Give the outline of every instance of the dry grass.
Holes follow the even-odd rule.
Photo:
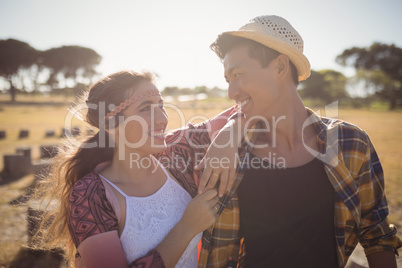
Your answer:
[[[355,110],[341,110],[339,117],[344,120],[357,125],[368,133],[376,149],[383,167],[385,178],[385,189],[390,209],[390,220],[398,226],[399,228],[402,227],[402,170],[400,164],[402,157],[402,112]]]
[[[340,109],[338,117],[355,124],[369,133],[378,153],[384,169],[386,181],[386,191],[391,212],[390,220],[398,226],[402,228],[402,170],[399,163],[402,158],[402,112],[358,110]],[[0,130],[7,130],[7,136],[6,140],[0,140],[0,157],[8,153],[13,153],[16,147],[27,146],[32,147],[32,155],[34,159],[39,158],[39,145],[52,144],[60,142],[60,138],[44,138],[45,130],[55,130],[59,136],[66,117],[68,105],[48,105],[44,106],[30,105],[11,106],[3,104],[0,110]],[[22,195],[33,181],[33,175],[29,175],[10,183],[1,183],[0,177],[0,267],[44,267],[38,262],[46,260],[48,264],[55,259],[51,256],[33,256],[30,252],[23,249],[21,245],[27,242],[27,233],[26,206],[13,206],[9,203]],[[215,114],[231,106],[231,102],[227,101],[209,102],[203,100],[196,103],[192,102],[180,104],[180,109],[168,105],[167,109],[170,116],[168,129],[174,129],[180,127],[191,121],[198,122]],[[19,129],[29,129],[31,133],[28,139],[18,139]],[[86,124],[74,118],[73,125],[86,128]],[[45,267],[60,267],[57,260],[54,265]],[[0,170],[3,164],[1,160]],[[34,264],[31,260],[36,260]]]
[[[39,158],[39,145],[53,144],[58,143],[60,139],[58,138],[61,134],[64,123],[69,107],[64,105],[52,105],[48,106],[28,105],[11,106],[3,105],[0,111],[0,130],[6,130],[7,139],[0,140],[0,154],[2,155],[15,152],[15,148],[19,147],[30,146],[32,149],[33,158]],[[29,137],[25,138],[19,139],[19,132],[24,129],[29,130]],[[51,130],[55,131],[55,137],[45,138],[45,134],[47,130]],[[72,124],[74,126],[85,126],[85,124],[77,119],[73,119]],[[3,162],[0,163],[0,168],[2,168]]]
[[[26,228],[25,207],[10,205],[9,203],[18,198],[33,181],[33,175],[29,175],[15,182],[0,186],[0,211],[1,215],[0,222],[1,229],[0,230],[0,253],[0,265],[10,263],[18,253],[21,247],[21,244],[27,242],[27,232],[22,230],[21,225]]]

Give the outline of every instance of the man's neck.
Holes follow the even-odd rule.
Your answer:
[[[307,120],[308,116],[306,109],[299,95],[298,95],[295,90],[293,94],[290,90],[290,94],[283,94],[280,99],[276,102],[274,106],[270,108],[264,116],[267,120],[269,124],[269,131],[260,135],[261,139],[272,145],[285,147],[290,151],[294,150],[295,147],[303,141],[303,136],[310,136],[314,133],[309,129],[303,130],[303,123]]]

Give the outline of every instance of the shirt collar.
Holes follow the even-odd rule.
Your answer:
[[[308,118],[306,122],[306,126],[312,124],[315,130],[315,132],[317,136],[317,142],[319,149],[320,153],[324,154],[326,150],[327,135],[328,125],[327,125],[323,122],[321,117],[316,114],[312,109],[306,107],[307,115],[308,113]]]

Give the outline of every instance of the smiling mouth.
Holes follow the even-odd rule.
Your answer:
[[[245,99],[247,100],[244,100],[240,102],[236,103],[238,104],[240,109],[242,109],[244,107],[249,103],[250,99]]]

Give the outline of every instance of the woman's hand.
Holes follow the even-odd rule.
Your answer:
[[[192,239],[199,233],[202,232],[215,223],[217,215],[217,210],[215,207],[218,201],[217,191],[213,189],[198,195],[190,201],[180,221],[176,224],[165,238],[156,248],[163,260],[165,267],[174,267]]]
[[[219,179],[219,188],[218,193],[221,198],[224,194],[224,193],[231,189],[235,179],[236,169],[239,160],[238,157],[238,149],[240,142],[244,135],[244,120],[239,119],[232,119],[218,134],[212,142],[201,162],[194,168],[198,170],[204,168],[204,170],[199,183],[199,194],[206,190],[214,188]]]
[[[194,236],[199,233],[204,231],[215,223],[217,216],[218,206],[217,206],[219,199],[217,195],[217,191],[215,189],[211,189],[201,194],[199,194],[191,200],[182,216],[180,223],[183,227],[192,232]]]

